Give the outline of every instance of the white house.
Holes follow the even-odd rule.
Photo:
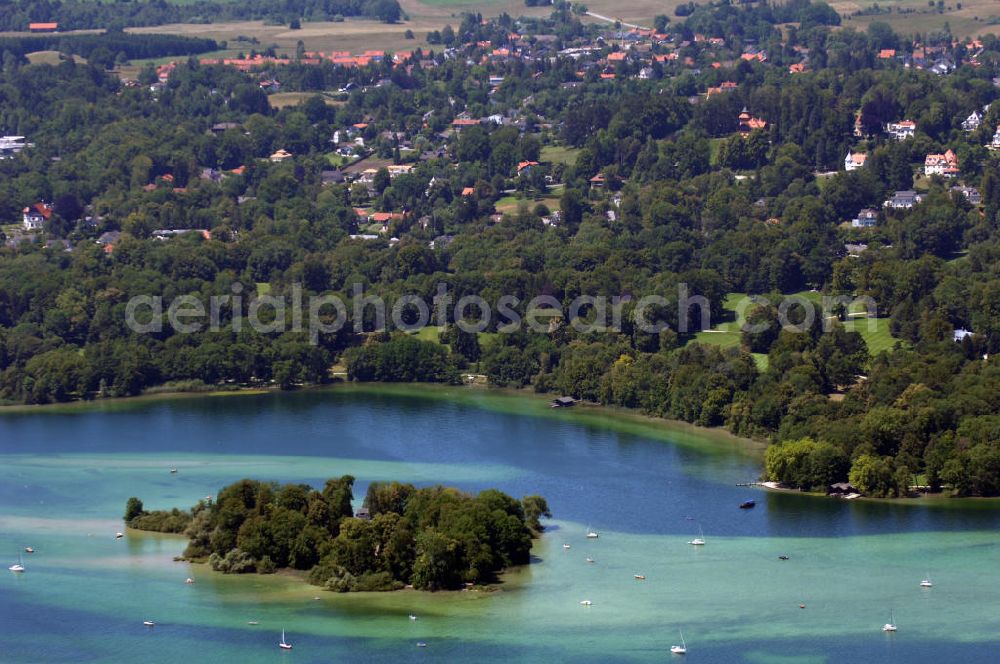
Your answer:
[[[998,126],[993,136],[990,144],[986,146],[988,149],[995,150],[1000,149],[1000,126]]]
[[[19,153],[25,148],[31,146],[25,140],[25,136],[2,136],[0,139],[0,159],[10,158]]]
[[[896,140],[901,141],[914,136],[916,128],[916,122],[909,120],[903,120],[897,123],[888,123],[886,127],[886,132]]]
[[[967,132],[975,131],[981,124],[983,117],[979,111],[973,111],[962,123],[962,129]]]
[[[876,210],[866,208],[859,211],[856,218],[852,220],[851,225],[855,228],[868,228],[873,227],[877,224],[878,214]]]
[[[929,154],[925,156],[925,176],[937,175],[941,175],[945,177],[955,177],[960,173],[959,164],[957,157],[952,150],[948,149],[945,154]]]
[[[867,156],[865,153],[853,153],[849,151],[846,156],[844,162],[844,166],[846,171],[850,172],[864,167]]]
[[[52,206],[46,203],[39,202],[27,207],[23,208],[23,225],[26,230],[41,230],[44,226],[45,221],[50,218],[53,210]]]

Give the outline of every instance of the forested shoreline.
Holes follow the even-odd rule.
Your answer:
[[[33,144],[0,163],[0,212],[6,244],[0,251],[0,398],[8,403],[44,403],[134,395],[163,384],[294,387],[333,380],[462,382],[468,374],[484,375],[490,384],[560,394],[729,431],[773,443],[767,477],[807,489],[849,479],[868,495],[902,495],[914,484],[969,495],[1000,495],[1000,376],[991,357],[1000,349],[1000,318],[992,302],[1000,291],[1000,184],[991,137],[1000,121],[999,42],[991,35],[957,47],[949,35],[926,35],[921,49],[937,48],[962,64],[945,75],[879,58],[891,46],[918,50],[885,26],[831,31],[821,7],[798,31],[783,37],[771,8],[699,7],[672,29],[677,36],[650,49],[651,68],[624,57],[611,73],[559,54],[555,47],[593,43],[600,31],[560,4],[547,19],[465,17],[449,39],[463,57],[422,51],[400,66],[389,58],[356,67],[294,61],[246,73],[188,58],[162,73],[147,66],[133,85],[89,64],[30,65],[12,54],[0,74],[0,128]],[[628,298],[621,328],[581,331],[563,316],[551,317],[544,331],[461,330],[454,323],[418,334],[376,329],[372,306],[354,315],[355,285],[392,306],[409,295],[431,303],[442,284],[453,298],[516,296],[519,317],[534,296],[551,296],[564,310],[580,295]],[[125,323],[129,300],[149,296],[226,299],[216,329],[137,333]],[[347,306],[344,326],[312,337],[260,303],[301,292],[306,296],[337,295]],[[863,334],[861,311],[837,310],[792,332],[776,326],[785,297],[872,298],[879,337]],[[523,39],[514,29],[552,36],[546,57],[527,60],[494,55],[496,44],[547,49],[546,40]],[[636,300],[651,293],[666,299],[650,313],[669,327],[652,334],[635,323]],[[760,331],[740,333],[728,299],[747,293],[762,295],[744,314]],[[282,89],[308,93],[298,105],[273,108],[267,92],[277,81]],[[924,174],[925,157],[950,154],[959,165],[948,176]],[[917,127],[899,141],[882,128],[908,118]],[[682,329],[680,318],[699,321],[706,308],[712,330]],[[708,304],[679,309],[681,286]],[[844,171],[844,154],[865,153],[864,168]],[[25,232],[21,218],[44,209],[41,227]],[[284,323],[268,333],[248,324],[252,307],[263,323]],[[865,208],[875,216],[870,227],[850,223]],[[914,187],[911,207],[888,205]],[[609,64],[614,45],[592,52]],[[963,126],[973,112],[982,116],[975,129]],[[811,13],[809,2],[781,10]]]

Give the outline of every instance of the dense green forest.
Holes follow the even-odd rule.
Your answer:
[[[346,17],[367,17],[391,23],[399,21],[403,14],[397,0],[290,0],[278,3],[267,0],[247,0],[240,2],[225,0],[196,0],[181,2],[169,2],[161,0],[127,0],[112,2],[101,2],[94,0],[9,0],[0,14],[0,31],[26,31],[30,23],[58,22],[61,30],[99,29],[164,25],[170,23],[209,23],[221,21],[258,20],[289,24],[301,20],[328,21]]]
[[[456,589],[467,583],[490,583],[506,568],[529,563],[532,536],[542,531],[541,518],[551,516],[544,498],[529,495],[520,502],[501,492],[489,489],[474,496],[444,486],[421,488],[396,482],[375,482],[368,486],[363,509],[356,516],[352,507],[354,477],[346,476],[328,480],[321,492],[302,484],[282,485],[244,479],[222,489],[215,501],[202,501],[189,512],[144,512],[141,500],[129,498],[124,519],[131,528],[164,532],[184,532],[191,539],[184,556],[192,560],[209,562],[213,569],[227,573],[270,573],[286,567],[309,572],[309,582],[337,592],[397,590],[407,584],[423,590]]]
[[[13,37],[0,37],[0,50],[6,61],[12,65],[27,54],[38,51],[53,50],[68,54],[79,55],[89,60],[111,64],[118,55],[121,61],[137,59],[195,55],[216,50],[220,47],[214,40],[173,35],[134,35],[119,31],[108,31],[98,34],[83,34],[63,35],[55,34]]]
[[[920,49],[936,48],[961,65],[945,75],[877,57],[891,43],[908,57],[918,49],[883,25],[831,31],[824,10],[799,3],[794,10],[817,15],[783,38],[770,8],[703,7],[676,25],[672,49],[693,62],[655,60],[645,73],[639,60],[586,68],[571,57],[490,60],[480,42],[507,43],[513,29],[555,35],[555,45],[590,44],[597,32],[560,5],[548,19],[486,21],[467,15],[450,38],[468,58],[421,52],[410,66],[379,62],[360,69],[297,63],[250,74],[182,60],[162,84],[150,66],[131,87],[93,66],[33,65],[8,57],[0,76],[0,130],[29,137],[35,146],[0,164],[0,213],[9,242],[0,252],[0,399],[33,403],[132,395],[166,383],[294,386],[331,380],[336,369],[351,379],[460,382],[464,373],[483,374],[492,385],[555,392],[772,440],[766,475],[808,489],[849,479],[870,495],[899,495],[915,484],[974,496],[1000,494],[1000,372],[991,358],[1000,348],[997,152],[986,149],[1000,120],[997,38],[984,35],[974,54],[947,35],[923,35]],[[544,294],[566,309],[578,295],[630,297],[619,329],[581,331],[564,316],[551,319],[546,330],[504,333],[499,316],[477,335],[456,326],[416,338],[396,329],[376,331],[374,307],[353,307],[358,293],[381,296],[390,307],[410,295],[431,303],[442,284],[451,297],[517,298],[512,310],[524,318],[529,299]],[[149,295],[227,298],[217,330],[136,334],[124,322],[129,299]],[[265,296],[291,296],[299,287],[305,296],[334,293],[346,303],[346,325],[318,336],[277,324],[271,333],[242,324]],[[870,349],[854,311],[838,309],[811,319],[793,306],[799,332],[778,328],[784,297],[790,293],[872,298],[885,344]],[[376,173],[368,184],[324,180],[342,156],[330,144],[335,132],[360,139]],[[709,328],[728,321],[727,296],[743,293],[763,295],[744,315],[764,328],[729,337],[679,325],[709,312]],[[279,80],[282,89],[318,93],[297,106],[272,109],[260,79]],[[650,293],[666,299],[652,314],[670,328],[649,333],[633,320],[637,299]],[[53,205],[42,232],[27,235],[17,228],[23,207],[44,201]],[[957,154],[959,179],[922,175],[925,154]],[[893,141],[881,128],[904,118],[916,122],[914,137]],[[882,202],[915,187],[924,200],[911,209],[893,209]],[[849,222],[864,207],[878,211],[873,228],[853,228]],[[740,133],[739,115],[744,106],[767,125]],[[867,153],[865,168],[844,172],[847,151]],[[456,132],[453,120],[500,115],[506,122],[483,121]],[[345,104],[330,106],[319,93],[347,88]],[[679,308],[681,286],[708,303]],[[952,187],[959,182],[982,193],[978,203]],[[768,51],[767,62],[737,56],[748,49]],[[974,110],[984,115],[977,129],[961,127]],[[371,221],[377,213],[396,213],[378,230]],[[164,238],[158,230],[209,230]],[[808,53],[809,70],[788,70]],[[695,34],[725,41],[710,49]],[[385,167],[403,164],[414,168],[394,175]],[[730,92],[705,94],[729,81]],[[573,158],[546,159],[555,149]],[[956,343],[957,328],[973,332]],[[590,186],[599,173],[608,186]],[[269,159],[279,149],[293,157]]]

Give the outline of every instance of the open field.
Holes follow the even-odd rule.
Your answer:
[[[891,350],[899,340],[892,336],[889,330],[890,319],[886,318],[859,318],[848,319],[844,324],[846,330],[859,332],[866,342],[870,354],[874,356],[885,350]]]
[[[521,203],[525,203],[528,207],[529,213],[539,202],[547,206],[550,211],[558,210],[560,205],[560,199],[556,197],[545,197],[538,200],[530,198],[521,198],[514,196],[505,196],[497,201],[495,205],[496,212],[504,214],[516,214]]]
[[[308,51],[348,51],[355,53],[376,49],[391,51],[410,50],[428,46],[425,40],[427,31],[439,29],[448,21],[437,19],[418,19],[393,25],[388,25],[375,21],[357,19],[340,22],[305,22],[301,30],[291,30],[285,25],[267,25],[259,21],[242,21],[207,24],[177,24],[129,29],[129,32],[140,34],[163,33],[213,39],[227,42],[227,48],[223,55],[233,56],[240,52],[246,53],[253,49],[261,51],[273,45],[279,53],[294,54],[299,39]],[[245,41],[235,41],[240,36],[256,38],[260,44],[251,44]],[[413,30],[416,39],[409,40],[404,37],[406,30]]]
[[[359,173],[370,168],[379,169],[393,164],[393,159],[382,159],[375,157],[367,157],[356,162],[349,167],[343,170],[347,173]]]
[[[991,32],[1000,33],[1000,26],[987,26],[986,19],[992,16],[1000,16],[1000,5],[994,0],[964,0],[960,2],[949,0],[945,3],[946,11],[940,13],[929,7],[927,2],[922,0],[901,0],[877,3],[882,9],[891,8],[892,12],[874,15],[849,18],[847,15],[860,9],[869,7],[875,2],[860,0],[835,0],[829,4],[844,18],[842,26],[864,31],[871,22],[884,22],[891,26],[896,32],[904,34],[924,33],[943,29],[946,23],[950,28],[951,33],[958,38]],[[912,13],[899,13],[900,8]]]
[[[36,51],[38,52],[29,53],[25,56],[31,64],[41,64],[58,65],[64,59],[72,59],[77,63],[84,64],[88,61],[80,56],[63,56],[57,51]]]
[[[747,296],[743,293],[729,293],[723,306],[728,315],[724,321],[713,321],[712,329],[701,331],[694,335],[693,341],[727,348],[739,346],[741,342],[741,328],[744,322],[736,313],[737,305]],[[848,331],[857,331],[865,341],[872,356],[876,355],[884,350],[892,350],[899,340],[890,334],[888,318],[869,318],[861,316],[853,316],[843,324]],[[811,291],[803,291],[789,295],[804,298],[819,306],[823,294]],[[759,368],[763,370],[767,368],[767,355],[754,353],[754,358]],[[850,306],[850,313],[854,314],[863,312],[863,306]]]
[[[575,165],[580,150],[575,148],[568,147],[561,145],[550,145],[542,148],[540,155],[540,161],[555,164]]]
[[[291,106],[297,106],[318,93],[312,92],[283,92],[270,94],[267,99],[272,108],[279,109]],[[325,95],[320,94],[326,104],[330,106],[342,106],[344,102],[331,99]]]

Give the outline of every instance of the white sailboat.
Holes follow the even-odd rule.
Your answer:
[[[930,578],[928,573],[920,583],[920,587],[928,588],[933,587],[933,583]]]
[[[285,633],[282,629],[282,635],[281,640],[279,643],[279,648],[287,650],[291,650],[293,647],[291,644],[286,642],[285,637]]]
[[[19,552],[18,557],[18,562],[8,567],[8,569],[13,572],[20,573],[25,571],[25,567],[24,567],[21,554]]]
[[[682,630],[679,629],[679,632],[681,640],[681,645],[673,645],[670,650],[672,654],[682,655],[687,653],[686,646],[683,635]]]
[[[703,546],[707,542],[705,542],[703,530],[699,524],[700,536],[688,542],[689,545],[699,546]]]
[[[897,627],[894,621],[894,616],[891,610],[890,615],[890,621],[883,626],[882,629],[883,632],[897,632]]]

